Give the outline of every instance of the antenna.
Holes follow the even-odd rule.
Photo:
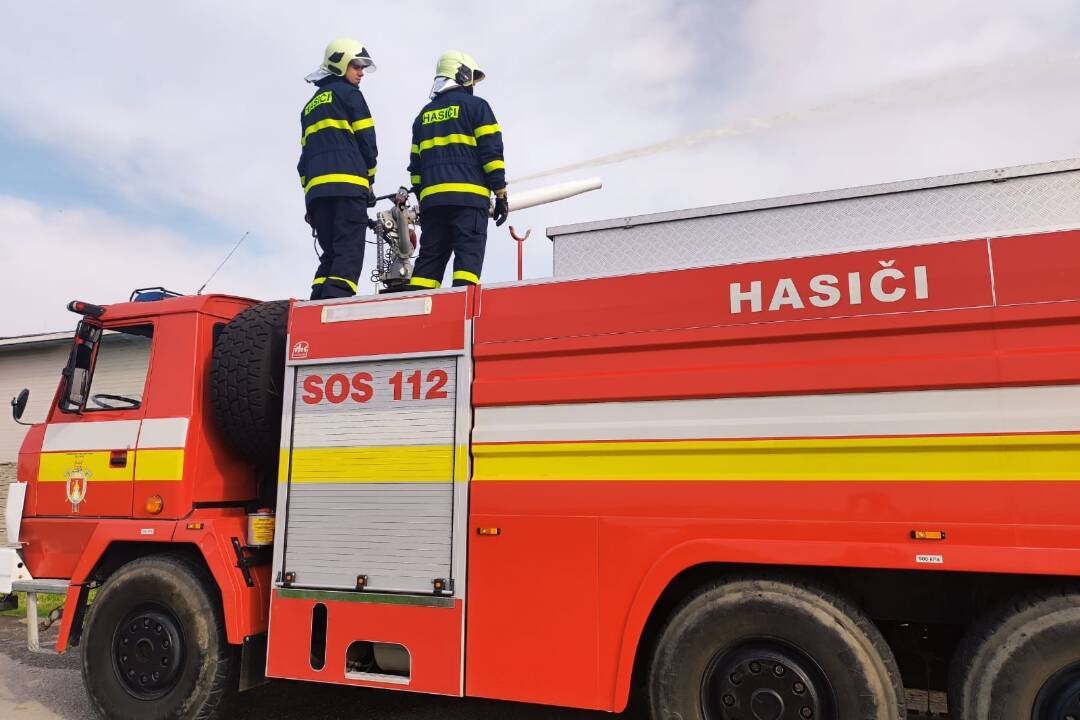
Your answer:
[[[200,287],[196,293],[196,295],[200,295],[205,288],[230,258],[249,235],[251,231],[246,231],[237,243],[229,252],[209,277]]]

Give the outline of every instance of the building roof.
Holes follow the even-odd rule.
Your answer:
[[[70,340],[74,333],[73,329],[67,331],[31,334],[6,337],[0,337],[0,348],[40,343],[58,342]]]

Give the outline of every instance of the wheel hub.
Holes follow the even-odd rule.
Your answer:
[[[1080,663],[1058,671],[1045,683],[1038,693],[1032,713],[1032,720],[1080,720]]]
[[[142,700],[151,700],[163,696],[173,688],[178,680],[182,664],[184,648],[183,637],[179,624],[172,615],[162,608],[148,608],[144,607],[129,614],[119,626],[115,632],[113,658],[114,668],[123,686],[131,695]]]
[[[760,641],[742,645],[719,654],[711,662],[704,676],[702,699],[705,716],[710,720],[834,720],[831,686],[818,666],[801,650],[776,641]]]

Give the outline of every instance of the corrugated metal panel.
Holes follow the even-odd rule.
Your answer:
[[[5,347],[0,353],[0,404],[6,406],[8,399],[14,397],[23,388],[30,388],[29,402],[23,418],[25,422],[36,423],[44,421],[61,376],[61,372],[67,361],[70,343],[70,339],[60,342],[38,343],[30,345]],[[13,422],[6,408],[0,422],[0,463],[14,463],[27,428]]]
[[[433,579],[451,577],[453,499],[456,357],[442,357],[308,366],[298,371],[285,545],[285,570],[296,573],[297,586],[340,589],[354,589],[358,575],[367,575],[370,590],[431,593]],[[357,375],[372,390],[369,398],[351,382]],[[418,398],[407,378],[415,372],[421,373]],[[304,387],[306,379],[317,376],[318,393]],[[445,375],[445,382],[432,398],[428,391]],[[402,372],[396,386],[392,379]]]
[[[820,254],[845,250],[936,242],[948,240],[1026,234],[1080,227],[1080,161],[1064,161],[781,198],[551,228],[547,231],[554,243],[554,276],[560,278],[603,276]]]
[[[330,588],[354,588],[357,575],[367,575],[369,589],[420,592],[431,592],[433,578],[449,578],[451,557],[450,530],[452,514],[452,482],[428,483],[297,484],[292,486],[289,506],[286,568],[297,573],[297,585]]]

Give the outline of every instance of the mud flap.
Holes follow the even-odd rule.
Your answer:
[[[269,682],[265,675],[267,647],[267,633],[245,637],[242,648],[239,678],[239,691],[243,692],[260,686]]]

